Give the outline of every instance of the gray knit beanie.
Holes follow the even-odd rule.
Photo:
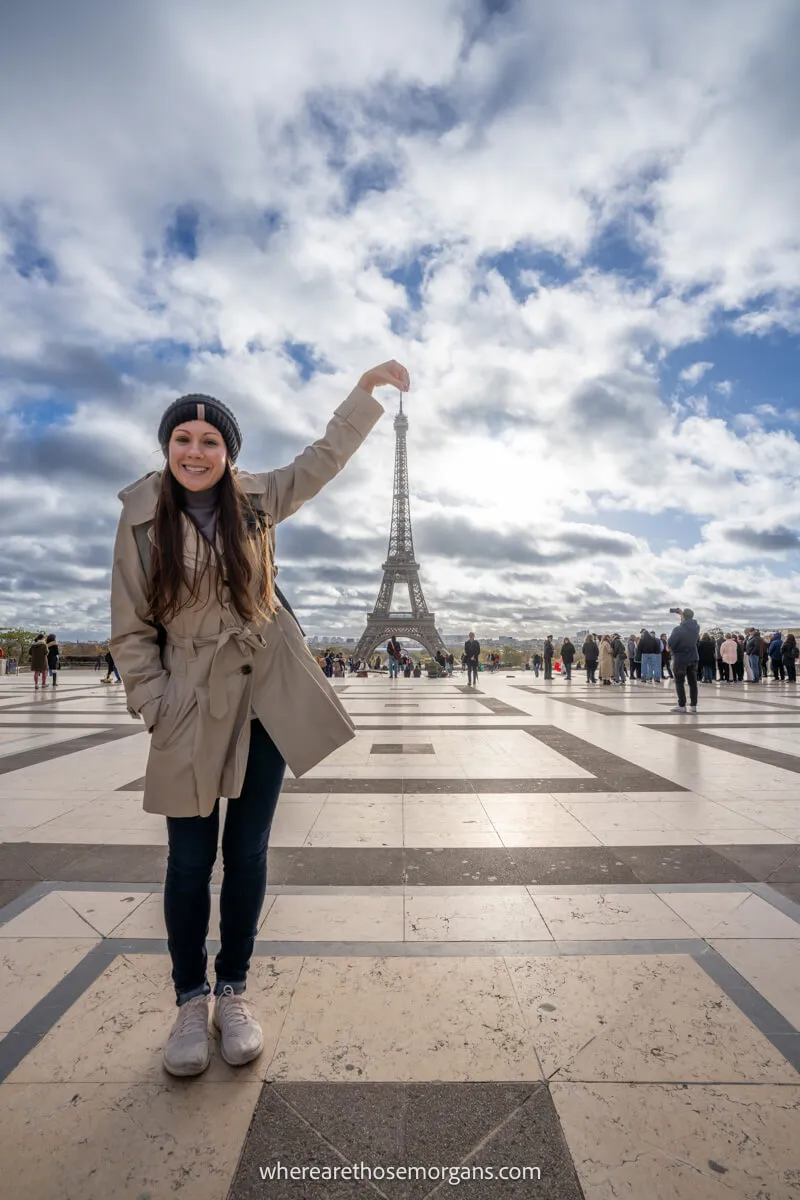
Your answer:
[[[166,457],[171,433],[181,423],[196,420],[202,420],[214,426],[223,437],[231,463],[235,462],[241,449],[242,435],[235,416],[225,404],[213,397],[200,394],[188,394],[177,399],[167,408],[161,419],[158,432],[159,443]]]

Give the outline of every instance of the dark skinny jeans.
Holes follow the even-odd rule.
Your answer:
[[[229,983],[236,994],[243,993],[266,889],[268,838],[284,776],[285,762],[259,720],[252,720],[249,756],[241,796],[229,799],[222,838],[223,876],[220,900],[220,930],[221,948],[215,959],[216,995]],[[219,824],[219,799],[209,817],[167,818],[169,852],[163,905],[173,967],[172,976],[179,1005],[199,995],[208,994],[206,938],[208,934],[211,907],[210,882],[218,848]]]

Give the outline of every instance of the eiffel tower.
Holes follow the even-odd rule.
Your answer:
[[[393,502],[388,554],[383,566],[383,578],[374,609],[368,616],[366,628],[354,652],[354,658],[368,660],[376,648],[392,635],[421,643],[432,657],[439,650],[446,651],[446,646],[435,626],[435,614],[428,610],[419,578],[419,566],[415,559],[410,514],[406,435],[409,422],[403,410],[401,394],[399,412],[394,421],[396,437]],[[407,585],[411,610],[392,612],[392,598],[396,584]]]

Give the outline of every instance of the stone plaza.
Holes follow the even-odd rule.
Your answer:
[[[126,713],[123,689],[90,672],[63,672],[58,689],[35,693],[30,675],[0,679],[0,1155],[14,1200],[154,1200],[179,1194],[198,1199],[445,1196],[458,1167],[463,1197],[564,1200],[713,1200],[800,1197],[797,1139],[800,1086],[800,696],[790,685],[702,685],[698,716],[675,715],[669,686],[596,687],[500,671],[468,690],[465,678],[409,680],[351,676],[334,684],[357,726],[357,738],[301,779],[287,778],[271,834],[268,889],[247,994],[266,1034],[263,1056],[243,1069],[228,1068],[215,1046],[209,1071],[194,1081],[166,1076],[160,1057],[175,1012],[162,911],[166,842],[164,818],[143,813],[140,801],[149,737]],[[212,910],[209,950],[218,947],[218,898]]]

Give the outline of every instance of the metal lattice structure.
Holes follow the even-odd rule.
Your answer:
[[[411,527],[406,436],[409,423],[403,408],[401,395],[400,410],[394,421],[396,436],[393,500],[388,555],[383,565],[383,577],[374,609],[367,619],[366,628],[354,652],[354,657],[368,660],[378,646],[387,641],[392,635],[421,643],[432,657],[438,650],[446,651],[446,646],[435,626],[435,614],[428,610],[419,577],[419,565],[416,561]],[[408,588],[410,610],[392,612],[392,601],[397,584]]]

